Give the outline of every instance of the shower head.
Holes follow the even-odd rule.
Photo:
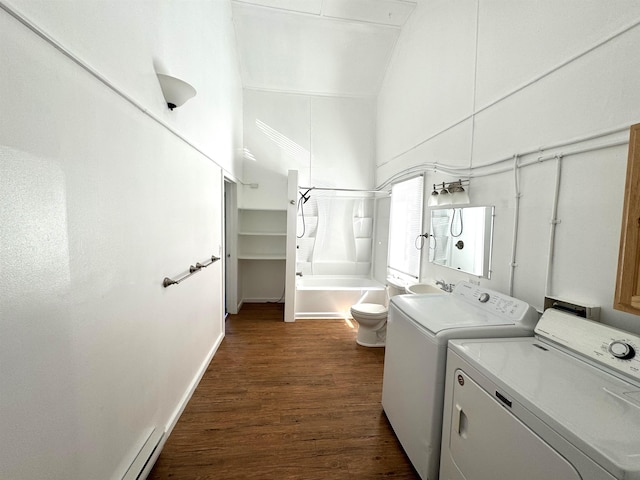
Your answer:
[[[311,190],[311,188],[309,189],[307,189],[304,193],[300,192],[301,199],[304,205],[310,198],[310,195],[308,195]]]

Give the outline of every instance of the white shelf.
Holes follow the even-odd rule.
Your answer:
[[[237,259],[244,260],[285,260],[286,258],[285,254],[262,254],[251,253],[247,254],[240,254]]]
[[[286,212],[286,209],[266,208],[248,208],[240,207],[238,210],[242,212]]]
[[[286,210],[260,209],[239,209],[238,258],[244,260],[284,260],[286,256]]]

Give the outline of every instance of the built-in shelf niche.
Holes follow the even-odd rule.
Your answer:
[[[286,210],[239,209],[238,258],[242,260],[286,260]]]

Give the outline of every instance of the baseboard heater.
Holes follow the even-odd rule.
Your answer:
[[[154,428],[149,435],[137,454],[135,458],[122,478],[122,480],[142,480],[146,479],[155,461],[160,453],[160,444],[166,432]]]

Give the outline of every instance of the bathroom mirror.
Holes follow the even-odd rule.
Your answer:
[[[434,264],[447,267],[474,275],[479,277],[490,278],[490,269],[493,227],[494,207],[490,206],[481,206],[477,207],[459,207],[444,209],[431,209],[431,224],[429,242],[429,261]]]

